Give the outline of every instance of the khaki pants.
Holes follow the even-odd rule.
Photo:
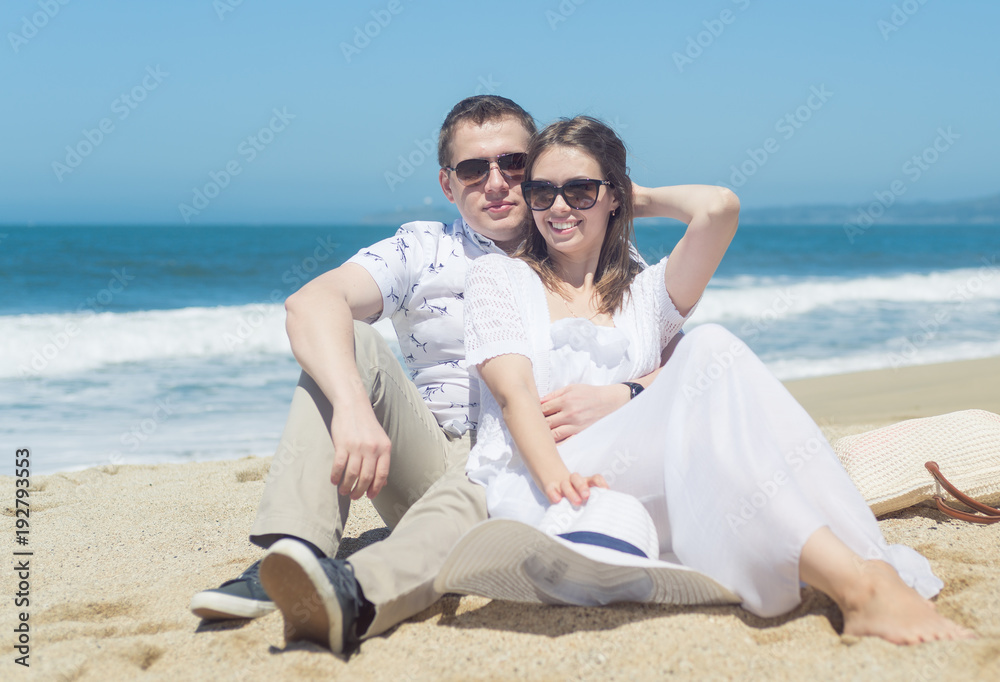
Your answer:
[[[374,411],[392,443],[388,482],[372,503],[388,526],[396,529],[389,537],[354,554],[349,560],[367,599],[376,606],[376,618],[366,635],[376,635],[428,606],[441,596],[433,592],[432,583],[450,548],[468,528],[487,517],[484,488],[466,479],[465,468],[471,437],[453,438],[444,433],[380,334],[369,325],[355,321],[355,352],[358,371],[367,389]],[[294,394],[288,419],[269,471],[250,538],[257,546],[268,547],[281,536],[290,535],[310,542],[329,556],[337,554],[351,499],[340,495],[330,479],[335,454],[330,433],[332,406],[312,378],[303,372]]]
[[[374,636],[430,606],[442,595],[433,589],[433,583],[451,549],[466,531],[488,517],[485,488],[469,480],[466,474],[466,463],[462,461],[454,464],[406,514],[389,537],[366,547],[348,558],[366,598],[375,605],[376,615],[366,633],[358,633],[363,637]]]

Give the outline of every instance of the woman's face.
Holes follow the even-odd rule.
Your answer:
[[[562,195],[557,195],[552,206],[546,210],[532,211],[536,227],[546,242],[550,254],[559,253],[581,257],[599,256],[604,239],[610,215],[619,206],[611,187],[604,185],[599,187],[597,202],[591,207],[583,210],[570,207]],[[571,180],[587,179],[605,180],[599,162],[587,152],[575,147],[563,146],[554,146],[543,152],[537,159],[532,170],[532,180],[548,182],[560,188]]]

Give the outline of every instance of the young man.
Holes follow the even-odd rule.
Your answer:
[[[195,595],[190,609],[203,619],[254,618],[280,607],[288,640],[313,639],[339,653],[421,611],[439,597],[431,585],[449,550],[467,529],[487,517],[483,488],[465,478],[465,465],[478,413],[478,384],[471,385],[464,361],[463,294],[467,264],[484,253],[510,253],[518,245],[528,212],[520,192],[525,150],[535,127],[530,115],[509,99],[478,95],[459,102],[446,117],[439,139],[440,185],[461,216],[451,226],[427,222],[408,223],[393,237],[362,250],[342,266],[314,279],[286,301],[287,329],[294,354],[303,370],[251,533],[251,541],[264,548],[290,538],[234,580]],[[547,402],[546,413],[558,441],[573,434],[630,400],[630,388],[571,386]],[[367,495],[392,532],[389,538],[353,554],[349,562],[330,560],[337,550],[351,500]],[[391,318],[410,372],[411,380],[369,322]]]

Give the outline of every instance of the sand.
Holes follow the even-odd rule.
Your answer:
[[[940,611],[978,633],[977,640],[898,647],[877,639],[840,636],[838,609],[824,596],[805,589],[801,606],[784,617],[763,621],[735,607],[690,608],[632,605],[597,608],[534,607],[452,595],[382,636],[368,641],[348,662],[310,644],[285,645],[279,613],[255,620],[205,625],[187,611],[191,595],[237,574],[260,554],[246,539],[270,458],[264,457],[221,462],[105,467],[33,478],[30,501],[30,607],[12,606],[17,584],[10,548],[2,577],[4,606],[0,623],[3,679],[88,680],[309,679],[372,680],[534,680],[759,679],[996,680],[1000,675],[1000,524],[984,527],[952,521],[930,508],[913,508],[879,519],[888,541],[908,543],[926,555],[947,586],[936,601]],[[1000,412],[1000,358],[793,382],[789,385],[831,439],[900,419],[974,407]],[[342,556],[386,534],[369,503],[355,503]],[[30,670],[14,664],[18,612],[30,612]],[[14,479],[1,477],[8,537],[13,548]]]

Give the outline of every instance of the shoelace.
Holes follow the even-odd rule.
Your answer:
[[[360,613],[362,602],[358,583],[354,575],[352,567],[345,561],[328,558],[321,558],[319,562],[331,584],[335,593],[338,597],[345,617],[345,639],[347,643],[357,643],[356,626]]]
[[[267,601],[269,599],[261,584],[259,573],[261,560],[257,560],[235,579],[228,580],[220,585],[220,588],[237,583],[246,583],[247,589],[251,597],[257,599]]]
[[[259,584],[260,580],[259,575],[261,560],[259,559],[253,563],[239,576],[238,580],[249,580]]]

